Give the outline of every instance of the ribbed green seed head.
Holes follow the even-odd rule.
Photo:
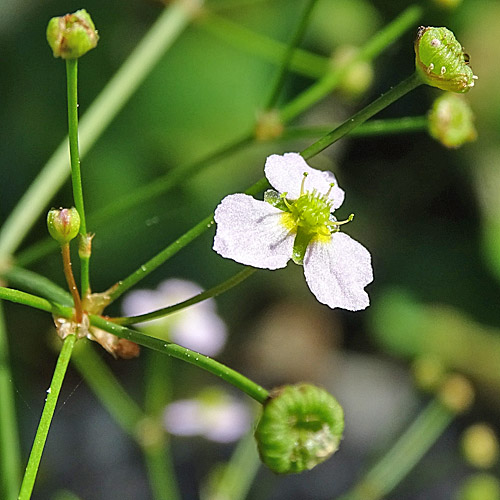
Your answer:
[[[311,469],[331,456],[338,448],[342,436],[344,425],[343,409],[332,395],[320,388],[309,384],[298,384],[293,386],[287,386],[274,390],[263,408],[263,413],[255,431],[255,436],[262,461],[273,471],[280,474],[297,473]]]

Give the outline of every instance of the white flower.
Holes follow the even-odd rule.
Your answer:
[[[215,211],[217,227],[213,248],[220,255],[246,265],[273,270],[285,267],[290,259],[304,266],[305,277],[310,289],[319,301],[333,308],[338,307],[353,311],[364,309],[369,305],[369,297],[363,288],[373,280],[370,252],[362,245],[339,230],[339,226],[348,221],[338,222],[331,212],[340,207],[344,199],[344,191],[338,186],[333,173],[310,168],[299,153],[287,153],[282,156],[274,154],[266,159],[265,174],[269,182],[278,192],[268,192],[264,202],[244,194],[233,194],[224,198]]]
[[[249,430],[252,419],[249,407],[239,400],[229,395],[217,388],[209,388],[202,391],[197,398],[180,400],[173,402],[166,407],[164,414],[164,423],[166,430],[172,434],[183,436],[194,436],[199,435],[214,441],[227,443],[238,439]]]
[[[206,355],[213,356],[220,352],[224,346],[227,336],[226,326],[216,312],[214,299],[209,299],[159,319],[137,324],[139,328],[153,335],[173,342]],[[134,316],[152,311],[175,304],[201,293],[203,289],[193,282],[179,279],[168,279],[160,284],[156,290],[136,290],[129,293],[123,301],[122,308],[126,316]]]

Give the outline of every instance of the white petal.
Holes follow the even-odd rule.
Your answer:
[[[367,249],[344,233],[338,232],[331,235],[329,242],[313,241],[307,248],[304,261],[304,269],[306,280],[312,292],[320,302],[333,308],[337,307],[353,311],[364,309],[370,304],[368,294],[364,291],[364,287],[373,280],[373,274],[370,254]]]
[[[215,219],[217,226],[213,249],[222,256],[243,264],[259,268],[276,269],[285,267],[292,254],[294,235],[282,223],[283,212],[266,202],[256,200],[252,197],[244,194],[236,194],[225,197],[215,211]]]
[[[304,185],[305,192],[311,192],[315,189],[319,194],[326,195],[329,190],[332,183],[334,184],[328,197],[331,201],[333,210],[338,208],[343,204],[345,193],[339,186],[333,173],[329,171],[320,171],[309,166],[300,154],[296,153],[286,153],[282,156],[278,155],[272,155],[267,158],[265,166],[265,174],[269,182],[278,192],[282,193],[286,192],[289,199],[294,200],[300,197],[301,187],[305,172],[308,174]]]

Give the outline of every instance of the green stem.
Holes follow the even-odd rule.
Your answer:
[[[3,304],[0,300],[0,399],[2,403],[0,405],[0,473],[2,480],[0,483],[0,492],[3,487],[3,498],[9,500],[13,500],[17,497],[17,493],[19,489],[20,475],[20,448],[16,414],[14,393],[13,389],[14,385],[9,360],[9,350],[6,325],[4,319]]]
[[[87,231],[81,174],[80,163],[78,139],[78,59],[66,59],[67,88],[68,126],[68,134],[70,154],[71,175],[74,203],[80,217],[80,226],[79,230],[80,238],[86,237]],[[81,296],[85,297],[90,289],[89,280],[89,262],[90,256],[80,257],[81,271]]]
[[[428,126],[428,120],[427,116],[417,116],[413,117],[407,117],[390,119],[372,120],[366,122],[350,132],[350,137],[376,137],[390,135],[394,135],[426,131]],[[296,127],[288,127],[284,132],[276,141],[302,138],[323,136],[332,130],[332,126],[319,125],[315,126],[304,127],[300,126]],[[336,124],[337,127],[341,124]]]
[[[301,17],[300,21],[283,57],[277,77],[265,109],[270,110],[276,105],[282,88],[285,82],[294,53],[296,49],[303,37],[311,16],[313,10],[318,0],[309,0],[309,1]]]
[[[47,278],[29,270],[18,267],[12,267],[1,276],[6,279],[7,279],[8,283],[22,289],[63,305],[69,307],[73,307],[73,301],[71,296],[68,291],[60,287]]]
[[[113,318],[112,321],[118,324],[125,326],[135,324],[140,322],[149,321],[166,316],[180,310],[200,302],[217,296],[227,291],[240,283],[249,277],[258,270],[254,268],[248,267],[223,282],[191,298],[176,304],[159,309],[152,312],[130,317],[125,317]]]
[[[351,131],[388,106],[422,84],[419,74],[415,73],[394,87],[377,99],[348,119],[332,131],[301,152],[302,156],[306,159],[313,157],[343,137]]]
[[[80,122],[80,149],[81,159],[87,153],[153,68],[166,50],[170,47],[191,19],[193,12],[189,7],[188,2],[176,1],[168,6],[89,108]],[[20,200],[0,230],[0,262],[7,259],[13,254],[43,210],[66,180],[67,172],[67,139],[64,139],[37,177]]]
[[[421,459],[453,420],[455,414],[436,399],[427,406],[388,452],[382,458],[350,491],[343,495],[339,500],[378,500],[383,498],[395,488]]]
[[[0,287],[0,299],[4,299],[16,303],[29,306],[41,310],[68,318],[72,316],[74,310],[70,307],[66,307],[49,301],[49,300],[24,292],[4,287]]]
[[[217,376],[241,390],[258,402],[262,404],[268,399],[268,391],[254,382],[232,369],[213,359],[181,346],[148,336],[137,331],[118,325],[99,316],[91,315],[90,318],[92,325],[102,329],[119,337],[127,339],[144,346],[192,364]]]
[[[286,123],[293,119],[332,92],[333,89],[339,85],[346,71],[359,62],[368,61],[372,60],[411,27],[415,25],[423,12],[423,8],[417,5],[409,7],[392,22],[385,27],[370,40],[347,65],[342,65],[336,68],[327,74],[288,104],[281,110],[280,115],[282,122]]]
[[[145,335],[139,332],[122,326],[95,315],[90,315],[91,324],[119,337],[127,339],[144,346],[182,360],[206,370],[234,385],[260,403],[264,403],[268,397],[268,392],[262,387],[230,368],[204,355],[178,345]],[[0,299],[5,299],[9,301],[26,305],[71,319],[73,313],[72,309],[58,304],[54,304],[45,299],[16,290],[0,287]]]
[[[146,467],[154,500],[180,500],[181,496],[176,482],[174,470],[168,444],[160,440],[160,443],[146,446],[143,446],[143,452],[146,463]]]
[[[153,433],[158,434],[157,439],[143,441],[143,452],[146,460],[151,489],[156,500],[177,500],[181,498],[174,471],[169,440],[162,426],[162,413],[167,404],[171,401],[173,380],[172,375],[172,360],[168,357],[154,351],[149,351],[145,379],[145,393],[144,404],[146,411],[150,418]],[[155,425],[157,428],[155,433]]]
[[[197,24],[206,31],[241,49],[253,54],[257,55],[266,60],[276,64],[281,64],[287,52],[287,46],[284,44],[264,35],[258,33],[226,18],[218,15],[212,12],[206,12],[199,20]],[[306,51],[301,49],[294,49],[290,63],[291,69],[305,76],[316,79],[324,75],[328,69],[329,63],[329,59]]]
[[[124,431],[135,439],[138,424],[145,416],[139,407],[135,402],[126,392],[117,380],[108,366],[103,360],[95,351],[92,345],[88,342],[79,342],[72,357],[72,364],[74,364],[86,383],[97,397],[101,403]]]
[[[30,500],[43,451],[55,409],[64,378],[74,345],[77,337],[73,334],[66,337],[59,355],[50,386],[47,392],[47,396],[45,404],[34,441],[19,494],[19,500]]]

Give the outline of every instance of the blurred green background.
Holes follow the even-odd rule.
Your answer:
[[[456,422],[426,459],[389,498],[409,500],[455,498],[462,479],[472,471],[459,454],[459,434],[469,423],[481,420],[497,426],[500,409],[500,140],[500,96],[498,92],[500,4],[492,0],[464,0],[458,9],[449,12],[427,1],[421,24],[450,27],[469,53],[478,84],[467,96],[476,115],[478,141],[450,151],[424,133],[343,140],[309,162],[313,166],[334,171],[347,196],[338,216],[357,215],[346,231],[371,250],[376,280],[367,288],[373,305],[363,312],[332,311],[316,302],[304,282],[302,270],[294,265],[277,272],[260,271],[241,286],[218,299],[218,309],[230,329],[230,340],[221,360],[267,386],[308,379],[329,387],[346,409],[346,439],[336,457],[314,471],[299,477],[278,478],[263,470],[250,499],[327,499],[347,489],[364,465],[397,436],[426,400],[412,386],[408,367],[413,358],[431,353],[448,367],[469,376],[477,389],[477,401],[470,413]],[[248,133],[267,99],[277,71],[277,65],[219,36],[200,21],[186,29],[81,163],[87,213],[97,215],[104,206],[168,172],[198,160]],[[84,7],[90,12],[101,36],[98,48],[82,58],[79,67],[79,102],[82,115],[160,13],[163,4],[146,0],[73,1],[1,0],[0,5],[0,144],[1,156],[0,219],[2,223],[66,133],[65,64],[53,58],[44,38],[48,18]],[[255,143],[195,174],[188,174],[175,189],[116,216],[112,222],[89,227],[95,234],[90,276],[96,292],[124,277],[211,212],[225,194],[242,191],[261,177],[267,154],[302,150],[314,141],[310,139]],[[86,388],[77,373],[71,369],[48,442],[34,498],[49,500],[62,485],[87,499],[150,498],[140,455]],[[49,316],[6,303],[14,381],[25,460],[30,447],[56,357]],[[327,58],[342,45],[362,45],[411,2],[352,0],[319,0],[302,47]],[[414,28],[374,61],[374,80],[367,93],[353,100],[336,91],[293,123],[335,125],[413,72]],[[213,0],[206,3],[215,12],[259,33],[287,43],[307,2],[296,0]],[[192,279],[208,289],[240,268],[211,251],[211,230],[161,267],[139,286],[152,288],[168,277]],[[173,439],[174,455],[185,499],[197,498],[197,490],[215,458],[226,459],[232,448],[194,439]],[[381,113],[377,118],[424,115],[441,91],[422,86]],[[140,398],[145,351],[140,359],[124,362],[102,355],[134,396]],[[188,397],[202,385],[216,383],[212,377],[174,360],[178,376],[174,396]],[[55,252],[29,267],[64,285],[59,256]],[[313,80],[291,72],[279,101],[284,103],[311,84]],[[46,236],[43,215],[24,243],[24,249]],[[58,206],[72,204],[69,181],[51,203]],[[120,314],[116,305],[108,313]]]

